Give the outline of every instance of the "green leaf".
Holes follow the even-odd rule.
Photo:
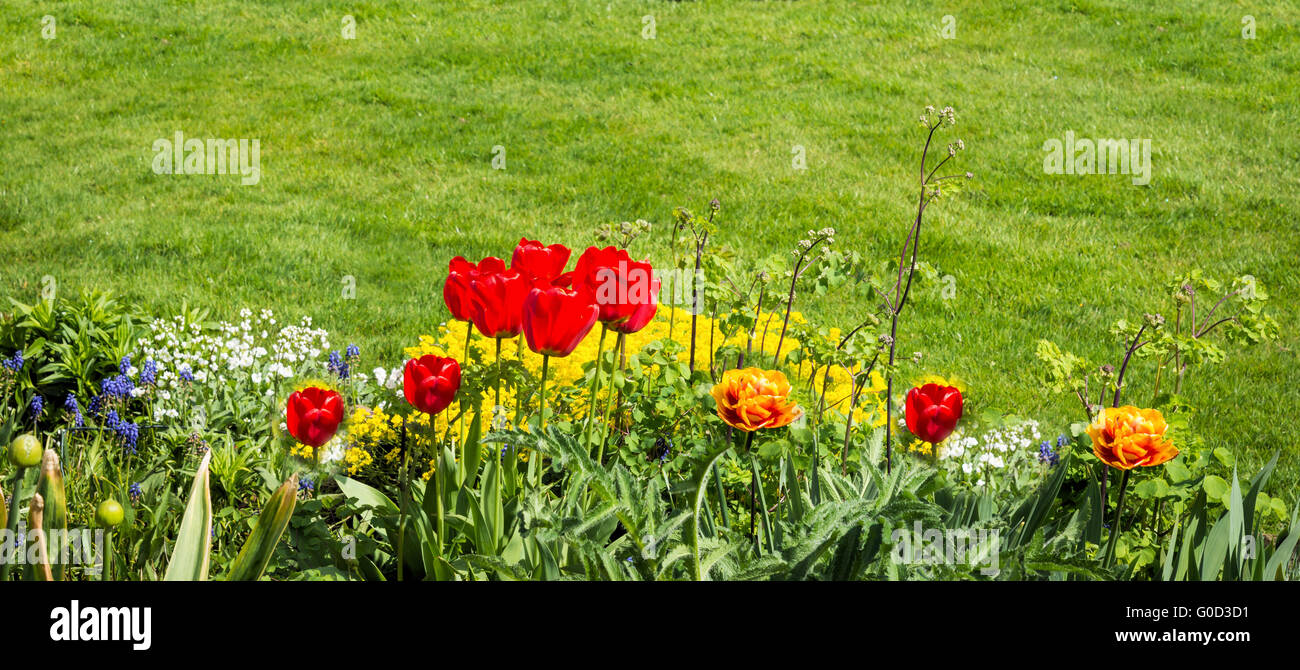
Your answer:
[[[476,412],[470,425],[463,449],[461,478],[467,487],[473,488],[477,477],[483,449],[481,442],[482,427],[481,422],[481,412]]]
[[[294,473],[270,498],[260,513],[258,520],[248,538],[233,562],[227,577],[227,581],[256,581],[261,577],[275,552],[275,548],[292,518],[297,499],[298,475]]]
[[[164,581],[203,581],[207,580],[210,558],[212,519],[212,506],[209,485],[209,465],[213,451],[209,450],[204,456],[195,474],[188,502],[184,511],[174,550],[164,576]]]
[[[1214,525],[1205,541],[1202,558],[1200,576],[1203,581],[1213,581],[1218,579],[1219,572],[1227,556],[1230,540],[1230,522],[1228,516],[1223,516]]]
[[[367,485],[342,475],[335,478],[344,494],[350,498],[355,499],[361,507],[368,507],[386,514],[399,514],[399,508],[383,493]]]
[[[1225,495],[1229,493],[1230,487],[1226,480],[1216,475],[1207,475],[1202,483],[1202,487],[1206,494],[1208,499],[1213,502],[1221,502]]]
[[[1297,520],[1294,514],[1287,532],[1287,536],[1269,559],[1264,571],[1264,579],[1269,580],[1284,578],[1283,571],[1288,564],[1300,538],[1300,526],[1297,526]]]

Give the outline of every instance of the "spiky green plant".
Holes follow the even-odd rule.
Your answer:
[[[211,550],[212,502],[209,487],[209,470],[211,450],[204,455],[195,474],[189,498],[183,514],[179,531],[171,559],[168,564],[164,577],[164,581],[206,581],[208,574]]]

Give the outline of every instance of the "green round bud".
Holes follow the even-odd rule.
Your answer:
[[[124,511],[121,505],[115,500],[109,499],[100,503],[96,511],[96,520],[101,526],[108,527],[114,527],[122,522],[124,515]]]
[[[9,458],[11,463],[20,468],[36,467],[40,465],[43,454],[42,445],[36,437],[30,434],[23,434],[13,440],[9,449]]]

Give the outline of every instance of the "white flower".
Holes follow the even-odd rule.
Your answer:
[[[320,461],[324,463],[339,461],[343,459],[345,454],[344,441],[341,435],[335,435],[329,442],[324,445]]]

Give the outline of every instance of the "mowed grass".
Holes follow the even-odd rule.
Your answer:
[[[439,290],[450,256],[506,255],[521,235],[585,247],[596,224],[643,218],[659,225],[632,250],[663,263],[673,207],[722,202],[716,246],[743,263],[787,254],[806,229],[834,226],[839,246],[885,262],[896,255],[913,212],[921,134],[915,120],[924,104],[955,105],[965,150],[954,169],[977,174],[960,194],[935,204],[928,215],[920,256],[956,280],[956,299],[919,294],[900,329],[900,352],[923,351],[926,369],[966,380],[974,403],[1041,419],[1051,432],[1080,417],[1076,401],[1043,389],[1033,346],[1042,337],[1103,363],[1120,355],[1107,330],[1116,319],[1172,311],[1164,284],[1194,266],[1220,278],[1252,273],[1271,292],[1282,341],[1233,353],[1225,364],[1196,371],[1187,388],[1201,433],[1237,452],[1250,472],[1276,449],[1283,449],[1282,483],[1295,484],[1300,393],[1296,388],[1299,122],[1300,10],[1295,3],[1207,3],[1051,2],[1015,10],[992,1],[913,6],[840,2],[354,2],[0,2],[0,244],[0,292],[30,301],[47,274],[65,291],[101,286],[167,314],[185,300],[230,317],[241,307],[271,307],[285,319],[309,313],[339,345],[357,341],[372,362],[393,365],[404,346],[448,317]],[[259,138],[262,182],[246,188],[236,176],[160,176],[151,172],[152,143],[180,131],[197,138]],[[1153,148],[1151,185],[1135,187],[1127,175],[1045,175],[1043,143],[1068,131],[1087,138],[1150,138]],[[868,300],[800,298],[796,308],[846,329],[873,307]],[[1134,388],[1150,389],[1153,367],[1144,362],[1129,373]],[[343,14],[356,17],[356,40],[341,38]],[[807,171],[792,170],[793,146],[806,149]],[[945,13],[956,18],[956,39],[939,36]],[[45,14],[56,17],[56,39],[40,37]],[[1256,18],[1256,40],[1240,35],[1246,13]],[[491,169],[494,146],[505,147],[506,170]],[[355,277],[356,300],[342,299],[345,277]],[[654,39],[644,39],[646,15],[654,18]]]

